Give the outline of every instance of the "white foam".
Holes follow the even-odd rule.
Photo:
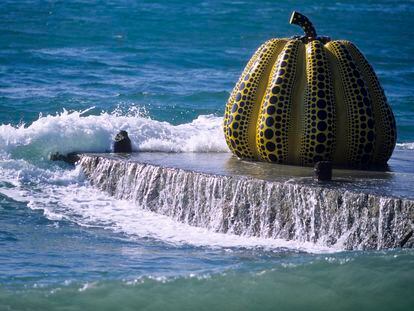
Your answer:
[[[397,143],[397,148],[405,150],[414,150],[414,142],[408,142],[404,143]]]
[[[189,123],[174,126],[170,123],[157,121],[144,117],[140,111],[135,110],[134,114],[121,115],[116,111],[112,113],[103,112],[99,115],[86,115],[88,111],[65,111],[55,115],[41,116],[29,126],[0,125],[0,149],[8,155],[14,158],[45,160],[50,154],[56,152],[64,154],[71,152],[103,152],[110,151],[112,141],[117,132],[122,129],[128,131],[134,151],[196,152],[228,152],[222,130],[222,118],[212,115],[203,115]]]

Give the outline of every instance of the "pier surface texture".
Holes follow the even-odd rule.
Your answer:
[[[91,184],[117,198],[129,200],[139,208],[147,209],[193,226],[203,227],[213,231],[241,235],[309,242],[340,249],[381,249],[401,247],[414,247],[414,168],[408,165],[414,152],[401,150],[394,153],[387,172],[369,171],[333,170],[333,182],[318,182],[313,179],[313,169],[301,167],[242,161],[229,154],[223,153],[174,154],[170,153],[101,154],[81,154],[79,163]]]

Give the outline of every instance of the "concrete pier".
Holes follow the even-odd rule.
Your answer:
[[[81,154],[79,162],[86,176],[92,185],[120,199],[130,200],[133,208],[142,208],[167,216],[181,222],[219,232],[317,243],[321,245],[345,250],[368,249],[381,249],[401,247],[414,247],[414,165],[406,165],[413,160],[413,151],[401,150],[394,153],[387,171],[359,171],[333,169],[333,181],[320,183],[313,178],[313,168],[309,168],[263,163],[242,161],[226,153],[153,153],[119,154]]]

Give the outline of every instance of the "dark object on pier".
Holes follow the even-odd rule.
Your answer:
[[[315,178],[319,181],[328,181],[332,179],[332,162],[328,161],[320,161],[315,164],[314,169]]]
[[[50,160],[55,161],[63,161],[70,164],[74,165],[80,158],[78,154],[74,152],[70,153],[66,154],[68,155],[63,155],[57,152],[50,155]]]
[[[128,153],[132,152],[131,141],[129,137],[127,132],[123,130],[121,130],[115,137],[113,145],[113,152],[116,153]]]

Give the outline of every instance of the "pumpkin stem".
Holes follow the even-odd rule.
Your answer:
[[[314,27],[308,18],[300,13],[293,11],[289,23],[291,24],[295,24],[299,26],[303,29],[305,33],[305,37],[309,39],[316,39],[317,36],[316,31]]]

